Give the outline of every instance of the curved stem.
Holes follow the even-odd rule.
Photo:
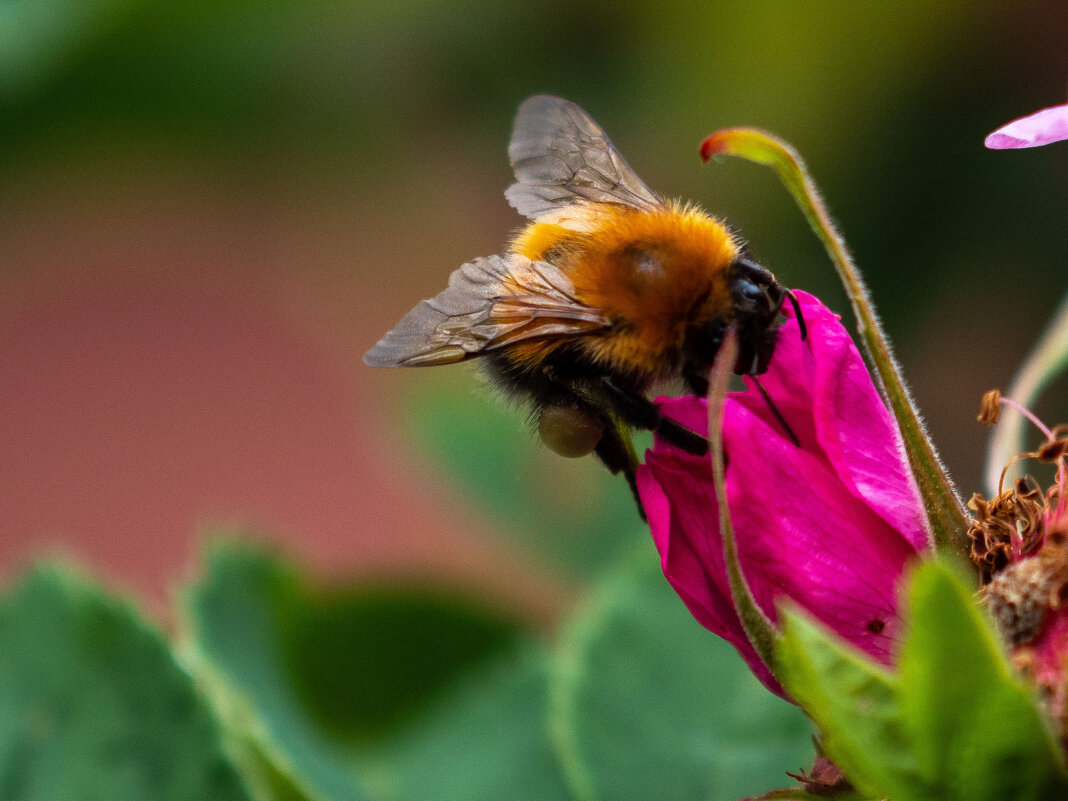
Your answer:
[[[1068,295],[1061,303],[1040,339],[1025,359],[1003,399],[1011,398],[1023,407],[1030,407],[1050,381],[1063,372],[1068,362]],[[1002,469],[1014,455],[1026,450],[1023,444],[1024,419],[1017,410],[1006,409],[992,434],[989,446],[985,471],[985,480],[988,490],[997,486]]]
[[[801,158],[789,144],[768,133],[748,128],[718,130],[701,144],[701,156],[705,160],[720,154],[735,155],[774,168],[824,246],[842,281],[853,308],[863,349],[886,401],[898,424],[925,508],[934,546],[941,551],[950,551],[966,559],[970,545],[967,535],[967,518],[965,509],[928,436],[902,377],[869,296],[868,289]]]
[[[737,359],[738,339],[736,331],[731,327],[724,338],[711,373],[708,400],[710,455],[719,514],[725,564],[733,603],[748,638],[757,654],[772,673],[776,673],[775,646],[780,636],[772,623],[758,606],[742,573],[730,513],[725,483],[725,464],[722,432],[723,414],[732,368]]]

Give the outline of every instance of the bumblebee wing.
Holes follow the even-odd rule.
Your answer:
[[[452,363],[472,358],[488,351],[529,339],[576,335],[609,327],[609,321],[599,312],[576,301],[571,280],[554,265],[516,255],[496,255],[466,263],[451,275],[448,288],[433,298],[419,303],[362,358],[370,366],[425,366]]]
[[[648,211],[663,205],[661,199],[641,181],[595,121],[578,105],[558,97],[538,95],[526,100],[518,110],[509,147],[509,156],[517,181],[505,193],[510,204],[523,215],[538,222],[554,223],[576,230],[587,230],[599,204],[610,203]]]

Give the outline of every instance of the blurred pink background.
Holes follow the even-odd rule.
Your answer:
[[[554,605],[545,576],[535,581],[504,546],[495,544],[475,512],[450,497],[442,484],[385,425],[401,373],[372,371],[359,357],[393,321],[402,299],[419,295],[413,276],[375,265],[374,252],[427,244],[404,237],[389,213],[376,220],[337,197],[295,198],[266,185],[247,191],[164,174],[158,165],[145,175],[81,174],[73,187],[70,173],[36,177],[7,209],[0,227],[9,272],[0,306],[0,561],[9,571],[44,553],[70,557],[117,586],[137,592],[155,614],[166,617],[172,588],[196,566],[201,536],[221,529],[272,537],[290,553],[326,573],[445,575],[540,616]],[[408,258],[435,259],[431,252],[415,252]]]

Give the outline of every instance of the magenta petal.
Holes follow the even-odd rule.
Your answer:
[[[724,434],[731,460],[726,480],[742,570],[759,605],[775,620],[775,601],[788,596],[848,640],[882,661],[889,661],[897,625],[897,583],[906,563],[917,551],[910,542],[845,486],[824,460],[768,434],[767,425],[740,406],[731,406],[724,420]]]
[[[984,143],[988,149],[1010,149],[1034,147],[1068,139],[1068,105],[1060,105],[1041,110],[1008,123],[987,136]]]
[[[787,319],[779,331],[774,356],[761,381],[800,444],[792,438],[748,377],[746,391],[730,393],[725,401],[723,436],[726,464],[726,488],[742,571],[758,605],[772,621],[777,620],[777,603],[787,597],[867,653],[889,663],[898,631],[897,584],[909,561],[929,546],[925,516],[896,424],[885,407],[852,340],[838,318],[813,297],[798,291],[795,295],[809,334],[803,341],[796,319]],[[700,624],[731,642],[767,687],[782,695],[782,690],[749,644],[732,601],[724,563],[718,511],[709,460],[684,453],[657,438],[637,479],[665,575]],[[707,404],[703,398],[659,399],[662,413],[703,434],[707,432]],[[783,313],[793,318],[790,304]]]
[[[785,698],[785,692],[756,653],[747,636],[732,602],[724,563],[722,541],[719,534],[718,509],[711,483],[703,480],[708,470],[708,461],[677,452],[656,453],[649,451],[645,464],[638,468],[638,486],[665,576],[696,620],[703,626],[733,645],[755,674],[769,690]],[[704,404],[691,397],[692,402],[703,410]]]
[[[821,306],[822,313],[812,337],[813,354],[816,367],[813,378],[813,415],[819,443],[834,471],[855,496],[861,499],[894,528],[916,549],[926,548],[930,542],[925,513],[896,422],[884,404],[855,345],[837,317]]]
[[[655,402],[662,413],[685,426],[691,430],[704,436],[708,435],[708,413],[705,400],[691,395],[676,397],[658,397]],[[684,452],[657,438],[656,445],[656,453],[665,448],[671,449],[678,454],[684,454]]]
[[[665,575],[680,594],[693,614],[706,626],[732,641],[745,639],[725,585],[719,576],[724,574],[722,548],[718,538],[718,530],[708,531],[708,521],[719,519],[715,497],[701,491],[699,503],[678,504],[679,496],[686,496],[688,501],[694,497],[686,486],[693,484],[692,471],[671,457],[653,458],[639,469],[638,481],[644,507],[650,522],[652,536],[660,554]]]
[[[812,351],[813,332],[810,317],[816,322],[827,311],[815,298],[803,292],[795,292],[810,332],[806,340],[801,339],[799,326],[794,318],[791,304],[783,308],[788,317],[778,332],[775,349],[768,371],[760,379],[793,432],[806,445],[814,444],[816,439],[812,415],[813,398],[812,394],[813,374],[816,369]],[[746,377],[747,391],[729,394],[732,402],[736,401],[750,408],[755,414],[769,423],[774,421],[774,416],[764,399],[756,389],[752,378]],[[773,436],[787,437],[778,424],[771,427]]]
[[[884,404],[853,341],[839,319],[817,299],[803,292],[796,293],[808,330],[807,340],[801,341],[795,321],[790,320],[782,327],[771,367],[762,382],[801,441],[803,449],[822,455],[844,484],[919,549],[929,545],[925,514],[896,423]],[[761,396],[751,389],[744,404],[769,425],[771,436],[782,436]]]

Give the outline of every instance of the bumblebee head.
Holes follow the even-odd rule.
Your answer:
[[[734,370],[738,374],[760,375],[766,371],[773,355],[779,324],[779,313],[784,301],[790,296],[788,290],[781,286],[770,272],[743,254],[731,266],[729,285],[734,311],[734,324],[738,332],[739,342],[739,355]]]

